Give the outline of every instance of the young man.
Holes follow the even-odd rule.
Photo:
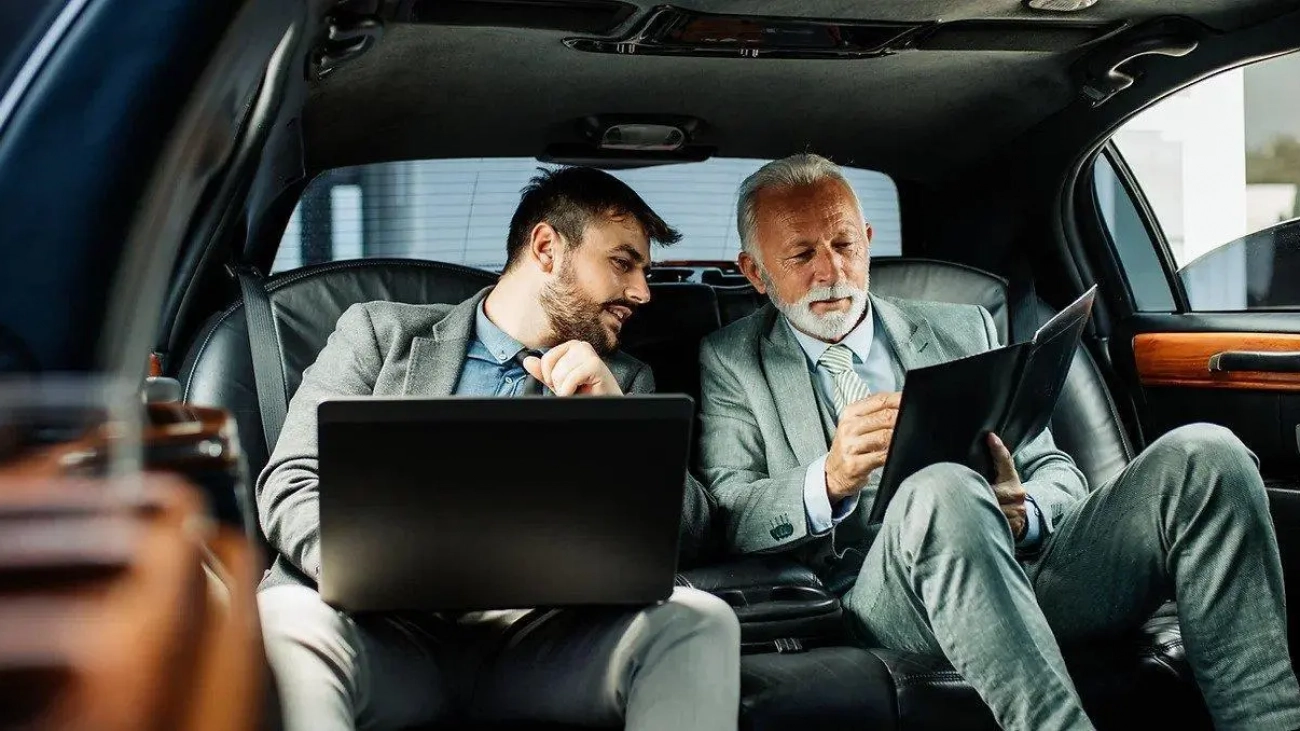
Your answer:
[[[339,395],[514,396],[547,388],[558,397],[652,392],[654,384],[650,368],[617,350],[622,323],[651,298],[646,279],[651,240],[670,245],[680,237],[626,185],[598,169],[573,168],[540,174],[525,191],[510,226],[507,266],[498,283],[457,306],[366,303],[348,309],[291,401],[282,435],[257,485],[261,524],[279,556],[260,589],[259,600],[268,655],[278,681],[288,731],[329,731],[359,728],[398,728],[454,717],[488,721],[523,719],[582,724],[625,723],[628,731],[734,729],[739,715],[739,627],[733,612],[721,599],[679,587],[667,603],[638,611],[482,612],[452,617],[424,615],[352,618],[323,604],[314,585],[320,571],[316,409],[321,400]],[[702,541],[711,514],[707,493],[688,477],[682,529],[682,548],[687,554]],[[629,454],[652,445],[628,445]]]
[[[981,307],[882,298],[867,293],[870,232],[855,194],[834,163],[812,154],[770,162],[742,184],[738,207],[741,268],[772,304],[710,336],[702,346],[701,474],[721,501],[731,545],[742,552],[792,550],[819,569],[844,569],[857,579],[842,599],[856,630],[879,647],[944,655],[985,700],[1004,729],[1091,730],[1057,644],[1109,636],[1139,626],[1162,601],[1176,594],[1187,655],[1218,729],[1286,731],[1300,727],[1300,693],[1286,646],[1281,564],[1264,487],[1251,452],[1227,429],[1201,424],[1177,429],[1154,442],[1115,479],[1090,491],[1082,474],[1046,431],[1011,455],[993,434],[988,443],[999,469],[993,484],[963,465],[934,464],[904,482],[888,507],[876,537],[865,523],[885,459],[907,371],[987,350],[999,344],[991,316]]]

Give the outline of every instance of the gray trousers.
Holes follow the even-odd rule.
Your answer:
[[[967,468],[949,464],[926,468],[904,483],[887,510],[881,530],[845,603],[860,632],[884,648],[945,655],[988,705],[1003,729],[1043,731],[1093,728],[1068,675],[1059,647],[1109,637],[1139,627],[1165,599],[1176,598],[1187,657],[1218,730],[1285,731],[1300,728],[1300,690],[1288,655],[1282,571],[1265,491],[1254,455],[1227,429],[1202,424],[1180,428],[1158,439],[1111,482],[1095,490],[1060,521],[1038,555],[1022,564],[1016,560],[1012,533],[986,481]]]
[[[321,731],[403,727],[443,720],[509,721],[516,720],[615,726],[625,722],[627,731],[714,731],[737,728],[739,701],[739,627],[733,611],[722,600],[694,589],[678,588],[667,602],[640,610],[587,609],[579,610],[478,612],[454,619],[428,615],[351,617],[326,606],[315,590],[301,586],[279,586],[259,592],[258,600],[267,654],[279,687],[286,731]]]

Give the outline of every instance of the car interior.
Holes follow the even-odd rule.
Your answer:
[[[276,687],[259,654],[254,590],[270,556],[250,496],[298,384],[346,308],[357,302],[458,303],[496,280],[500,270],[464,255],[466,237],[429,250],[339,245],[341,229],[367,231],[386,208],[363,202],[364,225],[339,216],[340,198],[318,218],[335,243],[310,250],[310,202],[330,199],[329,181],[360,179],[385,166],[417,161],[523,160],[526,165],[595,165],[620,175],[665,169],[686,187],[709,160],[763,161],[806,150],[889,178],[897,247],[880,245],[871,258],[870,291],[895,297],[977,304],[991,312],[1003,342],[1019,341],[1094,283],[1099,297],[1051,423],[1053,436],[1096,488],[1114,476],[1150,441],[1180,425],[1203,420],[1228,426],[1260,457],[1293,606],[1300,569],[1300,294],[1295,289],[1300,229],[1284,220],[1249,239],[1270,253],[1272,290],[1251,279],[1241,306],[1202,305],[1201,273],[1229,276],[1223,255],[1208,267],[1179,260],[1163,210],[1120,134],[1131,119],[1205,81],[1300,50],[1300,10],[1292,0],[740,0],[250,0],[240,3],[71,0],[13,12],[0,60],[0,371],[16,383],[52,374],[118,377],[143,389],[140,468],[151,480],[148,502],[80,484],[102,477],[107,441],[59,433],[8,441],[0,424],[0,708],[0,728],[277,728]],[[723,597],[742,623],[742,729],[997,729],[988,707],[944,658],[858,645],[845,633],[838,596],[812,570],[778,554],[732,556],[720,535],[712,552],[680,570],[676,581]],[[654,368],[658,391],[699,396],[699,340],[765,303],[735,267],[735,235],[697,257],[686,225],[682,248],[657,250],[649,302],[627,323],[621,347]],[[1175,596],[1137,632],[1063,649],[1085,706],[1099,728],[1210,728],[1181,640]],[[708,199],[718,228],[734,228],[735,178]],[[495,192],[511,205],[480,213],[502,232],[519,191],[512,183]],[[213,527],[196,546],[186,526],[199,517]],[[58,540],[5,541],[27,529]],[[100,525],[135,526],[129,543]],[[383,201],[424,195],[398,186]],[[504,253],[504,240],[485,236],[483,246]],[[303,247],[286,265],[288,240]]]

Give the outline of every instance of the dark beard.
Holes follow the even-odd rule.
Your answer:
[[[602,358],[613,354],[619,347],[618,336],[602,323],[600,317],[608,306],[619,305],[635,310],[638,305],[628,300],[620,298],[598,303],[584,296],[579,289],[572,268],[567,266],[559,272],[556,283],[545,288],[540,297],[540,304],[549,321],[556,344],[574,340],[579,340],[589,343]]]

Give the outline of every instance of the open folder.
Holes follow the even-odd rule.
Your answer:
[[[924,467],[943,462],[963,463],[991,481],[996,474],[986,435],[996,433],[1012,454],[1046,428],[1059,397],[1084,328],[1090,316],[1096,289],[1095,285],[1040,327],[1031,339],[929,367],[914,369],[907,373],[893,436],[868,522],[880,523],[893,495],[904,480]]]

